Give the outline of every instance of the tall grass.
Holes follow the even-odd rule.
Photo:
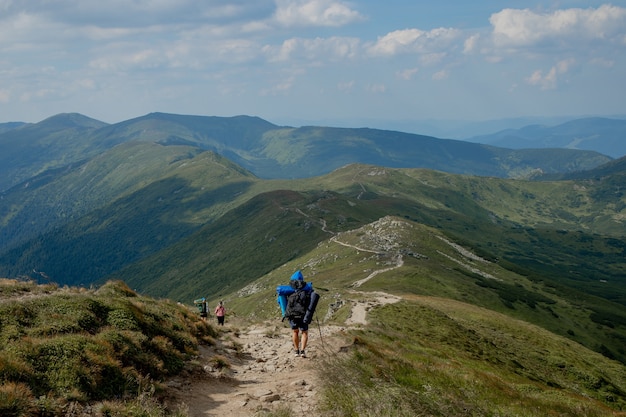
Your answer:
[[[525,323],[515,321],[492,312],[471,306],[471,315],[461,303],[442,301],[438,304],[406,302],[374,309],[370,316],[371,324],[367,329],[353,331],[351,343],[346,351],[325,360],[322,368],[323,390],[322,411],[325,416],[543,416],[551,415],[592,417],[626,415],[626,372],[622,366],[567,340]]]
[[[161,407],[157,401],[159,381],[182,370],[189,359],[197,354],[197,344],[204,340],[212,340],[217,334],[213,328],[187,309],[171,302],[140,297],[121,282],[110,282],[95,291],[65,288],[61,289],[7,281],[0,283],[0,416],[55,416],[71,408],[75,410],[99,403],[107,416],[167,416],[169,412]],[[171,415],[183,415],[180,410]]]

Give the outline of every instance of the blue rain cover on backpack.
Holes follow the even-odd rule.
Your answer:
[[[289,285],[280,285],[276,287],[276,293],[278,297],[278,304],[282,313],[283,319],[288,318],[301,320],[305,323],[310,323],[313,317],[317,303],[320,297],[313,289],[313,283],[304,281],[304,277],[301,271],[294,272],[289,281]],[[291,312],[291,317],[287,317],[288,313],[290,296],[298,291],[302,293],[301,301],[297,304],[305,304],[296,312]]]

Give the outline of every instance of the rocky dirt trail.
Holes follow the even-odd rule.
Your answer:
[[[291,340],[291,331],[287,324],[278,320],[242,327],[242,323],[227,319],[226,325],[220,329],[223,333],[215,346],[201,346],[199,360],[201,371],[183,374],[167,382],[167,408],[186,410],[190,417],[222,416],[261,416],[268,412],[277,412],[290,409],[297,415],[318,416],[316,409],[320,387],[316,372],[325,356],[339,354],[341,347],[350,343],[345,330],[366,324],[366,315],[368,310],[378,305],[398,301],[397,297],[382,293],[359,293],[361,301],[354,301],[351,316],[346,322],[346,326],[333,326],[319,325],[316,321],[310,325],[306,359],[295,356]],[[225,362],[230,366],[219,366]]]

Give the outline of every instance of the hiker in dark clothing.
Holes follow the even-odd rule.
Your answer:
[[[292,332],[292,337],[293,343],[295,350],[295,355],[301,357],[305,358],[306,354],[305,351],[308,340],[308,324],[304,323],[302,319],[298,320],[289,320],[291,326]],[[302,333],[302,337],[300,339],[300,332]]]
[[[202,320],[207,320],[208,312],[208,304],[205,297],[196,300],[194,300],[194,304],[195,304]]]
[[[288,285],[279,285],[277,288],[277,300],[282,312],[283,320],[288,319],[292,332],[292,341],[295,351],[297,357],[306,357],[305,348],[306,350],[308,339],[308,328],[312,320],[318,301],[320,297],[313,289],[312,283],[306,283],[301,271],[297,270],[291,277]]]
[[[308,342],[308,324],[305,320],[304,314],[298,317],[290,317],[289,321],[292,331],[292,339],[295,350],[295,355],[301,357],[305,358],[306,356],[305,350]],[[303,276],[299,270],[291,278],[290,283],[296,288],[302,288],[305,284]],[[309,298],[308,294],[306,298],[307,299]],[[308,301],[306,301],[307,305],[308,307]]]

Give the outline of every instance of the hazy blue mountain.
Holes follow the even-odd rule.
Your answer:
[[[618,158],[626,155],[626,120],[595,117],[573,120],[553,126],[543,125],[530,125],[517,129],[507,129],[491,134],[477,136],[467,139],[474,142],[489,144],[496,146],[515,149],[534,148],[562,148],[588,150],[592,150],[614,158]]]
[[[186,145],[216,152],[262,178],[303,178],[325,174],[349,163],[364,163],[399,168],[427,168],[460,174],[505,177],[525,177],[539,173],[559,173],[590,169],[608,162],[611,158],[592,151],[565,149],[538,152],[532,149],[515,150],[456,140],[441,139],[417,134],[366,128],[343,128],[308,126],[298,128],[277,126],[257,117],[244,116],[218,117],[179,115],[152,113],[147,115],[111,125],[77,114],[61,114],[37,123],[24,126],[0,134],[0,191],[25,182],[31,177],[87,160],[120,144],[131,142],[150,142],[167,146]]]
[[[26,125],[0,133],[0,191],[7,189],[49,169],[59,168],[85,159],[96,155],[107,148],[91,141],[90,133],[107,124],[79,114],[60,114],[36,123]]]
[[[289,125],[296,126],[309,125],[343,127],[366,127],[384,130],[392,130],[418,134],[440,138],[466,140],[483,135],[487,135],[507,129],[519,129],[529,125],[539,124],[544,125],[556,125],[580,118],[574,116],[542,117],[537,116],[533,117],[523,117],[483,120],[437,119],[399,119],[395,120],[366,118],[362,119],[357,118],[327,119],[306,119],[284,118],[279,122]],[[625,117],[615,117],[624,119]]]
[[[21,122],[8,122],[4,123],[0,123],[0,134],[7,131],[12,130],[25,125],[27,123]]]

